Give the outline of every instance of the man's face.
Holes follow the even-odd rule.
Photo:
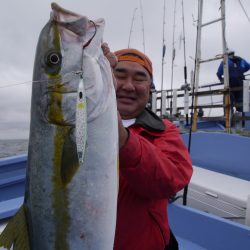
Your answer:
[[[123,119],[131,119],[136,117],[142,112],[146,105],[149,99],[150,90],[151,78],[149,74],[145,68],[136,62],[126,61],[119,62],[114,70],[114,74],[117,82],[117,91],[116,91],[118,111]]]

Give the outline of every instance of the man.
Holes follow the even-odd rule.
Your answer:
[[[120,169],[119,192],[118,199],[116,232],[114,246],[114,250],[153,250],[178,249],[178,245],[173,236],[170,237],[170,230],[168,222],[167,207],[169,198],[174,196],[177,192],[188,184],[192,173],[192,167],[188,152],[182,141],[176,126],[167,120],[162,120],[152,112],[145,107],[149,99],[150,91],[152,84],[152,64],[150,60],[147,56],[135,49],[123,49],[115,52],[118,62],[113,64],[113,70],[117,84],[117,103],[119,114],[119,137],[120,151],[119,155]],[[114,56],[110,54],[109,49],[104,48],[104,53],[112,64],[115,60]]]
[[[228,54],[228,59],[229,79],[229,87],[232,88],[239,87],[243,88],[243,80],[245,79],[244,74],[246,72],[250,69],[250,64],[245,60],[240,57],[236,56],[235,55],[234,51],[229,51]],[[231,111],[233,114],[233,107],[235,106],[237,112],[243,112],[242,103],[243,105],[243,89],[239,90],[232,90],[234,89],[230,90],[230,101]],[[217,75],[217,76],[222,83],[223,81],[223,62],[221,62],[218,68]],[[240,104],[242,106],[235,105],[236,104]],[[244,116],[244,113],[242,113],[242,116]]]

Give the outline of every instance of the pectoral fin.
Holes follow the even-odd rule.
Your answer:
[[[10,249],[13,245],[15,250],[30,250],[29,242],[29,238],[27,225],[24,206],[23,204],[14,217],[11,218],[6,227],[0,236],[0,246]]]

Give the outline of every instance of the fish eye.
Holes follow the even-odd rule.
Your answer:
[[[48,59],[51,64],[58,64],[60,60],[60,57],[57,55],[59,54],[53,53],[51,54],[50,54]]]
[[[62,57],[60,53],[56,52],[52,52],[48,53],[48,54],[46,58],[46,64],[49,66],[55,66],[61,63],[61,59]]]
[[[54,75],[59,73],[61,69],[62,61],[62,56],[60,52],[61,51],[51,50],[45,54],[44,61],[44,68],[46,73],[49,74]]]

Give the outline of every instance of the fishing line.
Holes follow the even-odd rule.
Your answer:
[[[75,72],[78,74],[80,74],[80,77],[83,77],[83,58],[84,50],[88,45],[89,47],[89,45],[95,36],[97,31],[96,23],[94,21],[90,20],[88,21],[93,24],[94,28],[94,33],[90,39],[84,44],[83,45],[82,50],[82,54],[81,67],[80,72]]]
[[[143,50],[145,54],[145,38],[144,25],[143,10],[142,1],[140,0],[140,11],[141,15],[142,29],[143,43]]]
[[[19,85],[29,84],[34,83],[48,82],[50,80],[36,80],[34,81],[28,81],[17,83],[10,84],[2,86],[0,86],[0,88],[7,88]]]
[[[73,79],[73,78],[76,74],[77,73],[73,71],[69,73],[64,75],[63,77],[54,78],[52,79],[39,80],[35,80],[31,81],[33,80],[23,82],[19,82],[6,85],[0,86],[0,89],[4,88],[8,88],[20,85],[30,84],[35,83],[35,84],[40,83],[55,83],[56,81],[61,82],[61,81],[63,82],[67,82]],[[72,74],[71,78],[67,79],[68,74],[69,75]]]
[[[88,45],[89,47],[89,45],[95,36],[97,31],[97,27],[95,22],[91,20],[88,21],[91,22],[94,26],[94,30],[95,28],[94,33],[87,43],[86,42],[83,46],[83,49],[87,47]]]
[[[130,48],[130,44],[132,32],[133,30],[132,31],[133,28],[135,16],[137,9],[136,7],[133,12],[133,17],[132,18],[130,30],[128,42],[128,48]]]
[[[249,22],[250,22],[250,19],[243,5],[240,0],[238,0],[239,3],[243,11]]]
[[[19,85],[22,85],[31,83],[34,81],[26,81],[24,82],[23,82],[11,84],[0,86],[0,90],[2,88],[7,88]]]

